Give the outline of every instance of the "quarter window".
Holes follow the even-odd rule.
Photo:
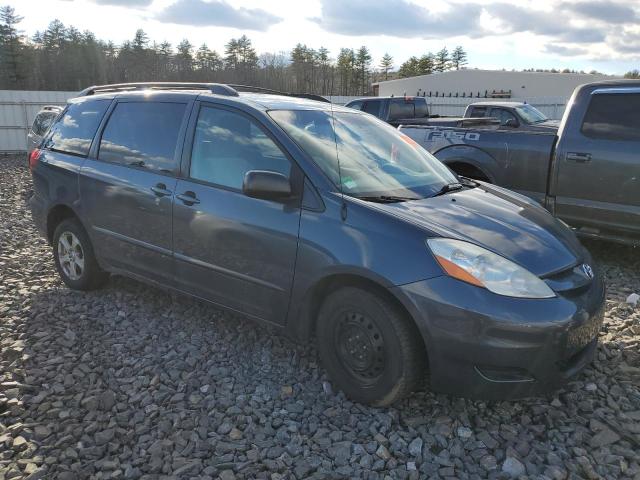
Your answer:
[[[176,152],[177,142],[186,107],[184,103],[140,102],[123,102],[117,104],[109,119],[102,136],[98,159],[105,161],[130,166],[145,168],[165,173],[172,173],[177,169]]]
[[[251,170],[264,170],[277,172],[289,176],[291,171],[291,163],[276,144],[264,132],[256,123],[244,115],[230,111],[211,107],[201,107],[195,133],[190,166],[190,178],[240,190],[243,184],[245,174]]]
[[[43,147],[52,150],[76,155],[85,156],[88,154],[92,140],[96,132],[100,122],[111,101],[111,100],[92,100],[69,105],[65,111],[52,127]]]
[[[628,94],[593,94],[582,126],[582,133],[587,137],[606,140],[640,141],[640,118],[638,114],[640,110],[640,94]]]

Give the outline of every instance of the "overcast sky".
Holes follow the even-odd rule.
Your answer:
[[[90,29],[100,38],[118,43],[132,38],[136,29],[143,28],[153,41],[169,40],[174,46],[185,37],[197,46],[204,42],[221,53],[228,39],[245,34],[252,40],[259,53],[289,51],[298,41],[314,48],[325,46],[336,56],[340,47],[369,46],[376,64],[386,51],[394,57],[396,68],[410,56],[461,44],[469,54],[469,67],[494,69],[569,68],[588,71],[594,69],[607,73],[620,74],[640,66],[640,0],[513,0],[270,0],[64,0],[0,0],[0,4],[11,4],[24,18],[21,27],[28,35],[44,29],[54,17],[81,30]]]

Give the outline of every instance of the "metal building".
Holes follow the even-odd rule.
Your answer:
[[[524,99],[528,98],[557,97],[568,99],[575,88],[579,85],[591,82],[617,78],[599,74],[524,72],[493,70],[464,69],[407,78],[398,79],[374,83],[373,90],[380,96],[418,95],[456,98],[469,97],[510,98]]]
[[[24,91],[0,90],[0,152],[17,152],[26,151],[27,147],[26,138],[30,127],[38,111],[45,105],[64,105],[68,99],[76,95],[76,92],[47,91]]]

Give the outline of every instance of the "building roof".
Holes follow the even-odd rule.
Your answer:
[[[429,74],[394,79],[385,81],[376,82],[372,85],[388,84],[405,81],[409,79],[429,79],[441,78],[447,76],[453,76],[481,74],[490,74],[494,76],[562,76],[562,78],[569,78],[571,77],[584,79],[584,83],[588,83],[590,77],[594,82],[601,79],[606,75],[602,74],[578,73],[560,73],[546,72],[524,71],[494,70],[480,69],[468,69],[464,68],[459,70],[453,70],[442,72],[436,72]]]

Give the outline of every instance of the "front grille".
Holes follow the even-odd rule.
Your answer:
[[[555,273],[544,278],[545,281],[553,291],[566,296],[579,295],[588,289],[592,284],[596,277],[588,277],[583,268],[583,264],[581,263],[570,268]]]

